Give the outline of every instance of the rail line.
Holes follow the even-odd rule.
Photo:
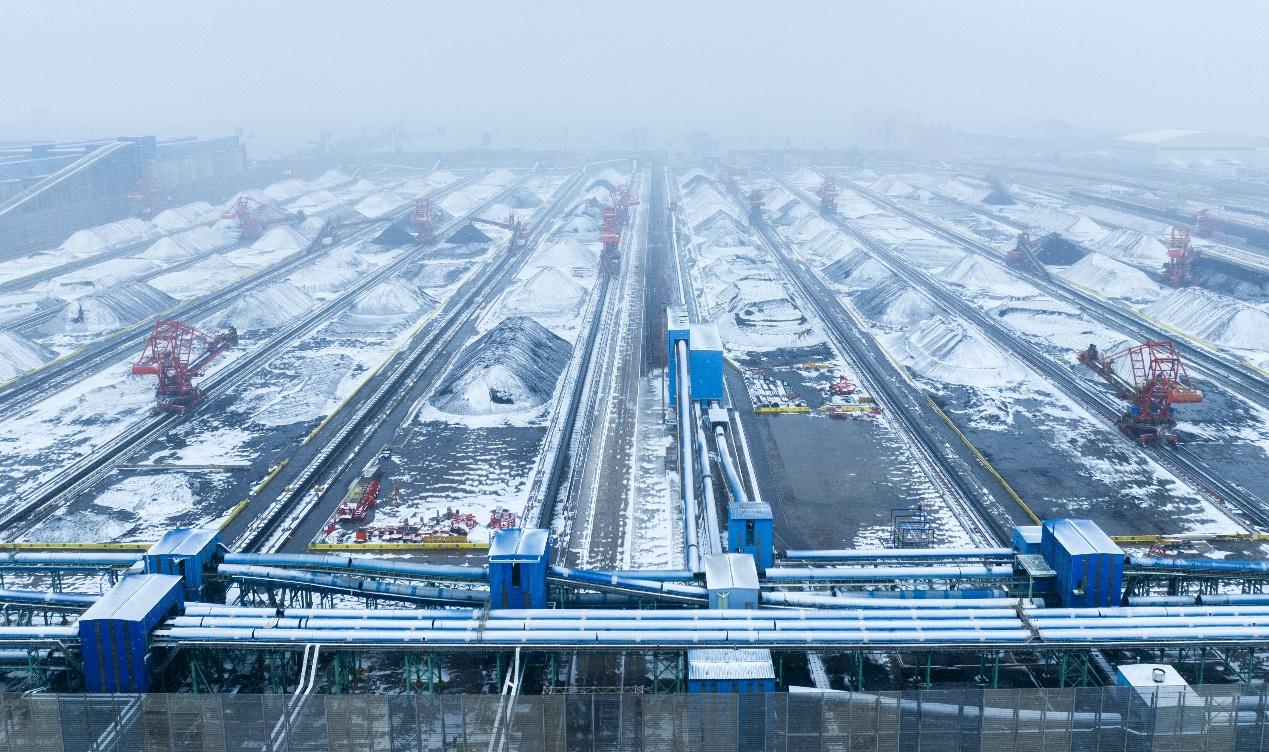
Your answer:
[[[1171,339],[1181,352],[1187,364],[1216,384],[1262,407],[1269,408],[1269,380],[1263,375],[1185,338],[1177,338],[1175,332],[1160,327],[1130,310],[1125,310],[1057,277],[1046,278],[1036,274],[1024,273],[1026,280],[1046,294],[1079,309],[1100,323],[1144,341]],[[937,237],[984,257],[1011,273],[1020,271],[1003,264],[1000,252],[981,241],[843,178],[837,178],[857,193],[924,229]],[[995,215],[983,215],[995,219]]]
[[[320,488],[315,481],[324,473],[336,478],[348,471],[366,449],[381,424],[424,377],[431,362],[464,329],[464,324],[484,312],[484,303],[505,286],[505,282],[516,274],[554,223],[555,216],[581,191],[588,170],[583,169],[557,191],[551,203],[532,220],[530,238],[517,257],[508,263],[497,253],[465,291],[450,300],[443,314],[431,320],[422,334],[354,413],[275,499],[255,516],[232,546],[235,551],[277,551],[289,542],[295,531],[316,508],[329,484]]]
[[[51,513],[107,477],[139,449],[182,420],[183,415],[159,414],[138,422],[95,451],[81,458],[31,495],[23,496],[22,502],[7,509],[0,519],[0,528],[9,539],[27,532]],[[208,377],[201,386],[208,399],[221,395],[236,386],[279,355],[290,345],[311,333],[335,315],[348,308],[364,293],[379,283],[390,278],[415,261],[426,247],[416,245],[398,258],[360,279],[351,287],[303,316],[243,357],[231,362]],[[441,227],[440,235],[450,232],[515,190],[527,179],[527,175],[462,216]],[[359,237],[375,232],[377,227],[372,225],[358,233]]]
[[[118,360],[139,348],[147,336],[152,317],[132,324],[67,356],[63,357],[0,386],[0,420],[10,417],[20,410],[90,374],[102,364]],[[315,241],[302,251],[214,291],[182,303],[157,315],[189,321],[197,321],[220,310],[233,297],[251,292],[288,276],[302,266],[312,263],[341,245],[368,236],[408,213],[414,206],[410,202],[379,222],[366,225],[340,244],[324,249]],[[428,198],[434,199],[469,185],[481,176],[477,174],[454,182],[429,194]]]
[[[865,341],[862,326],[815,275],[796,261],[787,241],[765,223],[751,224],[803,304],[815,313],[825,327],[825,334],[884,412],[893,418],[892,423],[911,450],[911,455],[959,518],[976,545],[1001,545],[1010,539],[1010,530],[986,509],[995,496],[973,477],[949,443],[945,454],[935,445],[931,405],[917,398],[919,391],[903,372]],[[742,197],[732,194],[736,207],[744,207]],[[889,374],[882,362],[892,364]]]
[[[975,326],[991,341],[1043,376],[1069,398],[1085,407],[1111,427],[1120,441],[1129,443],[1116,427],[1121,405],[1108,394],[1093,389],[1089,383],[1079,379],[1017,335],[922,271],[915,268],[870,234],[839,217],[829,217],[834,224],[857,241],[894,274],[953,314]],[[1227,482],[1211,471],[1191,452],[1183,447],[1170,451],[1155,445],[1140,448],[1158,464],[1167,468],[1198,492],[1207,497],[1233,518],[1250,528],[1257,524],[1263,529],[1269,526],[1269,514],[1258,499]],[[811,206],[816,205],[805,192],[781,179],[782,185]]]

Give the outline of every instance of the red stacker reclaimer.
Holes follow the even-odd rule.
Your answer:
[[[193,385],[193,379],[202,375],[202,370],[224,351],[238,344],[237,330],[232,327],[216,336],[206,334],[175,320],[158,320],[154,324],[140,359],[132,366],[131,373],[135,375],[155,375],[158,379],[155,411],[185,413],[203,401],[203,392]]]
[[[435,216],[430,199],[425,197],[418,200],[411,216],[410,223],[414,227],[418,242],[426,246],[432,245],[435,241]]]
[[[1173,287],[1180,287],[1189,285],[1194,283],[1193,267],[1199,257],[1198,251],[1191,246],[1189,231],[1185,228],[1173,227],[1168,246],[1168,259],[1163,268],[1163,273],[1166,283]]]
[[[618,186],[615,200],[615,204],[618,211],[618,223],[622,228],[626,225],[630,214],[629,209],[634,206],[638,206],[641,202],[632,196],[631,190],[628,184]]]
[[[244,241],[252,241],[259,238],[270,226],[301,221],[306,217],[303,211],[289,212],[276,206],[264,203],[247,196],[240,196],[222,218],[237,221],[240,228],[240,238]]]
[[[820,213],[826,216],[834,216],[837,212],[837,199],[839,192],[834,179],[831,177],[825,177],[822,185],[817,194],[820,200]]]
[[[1128,408],[1119,419],[1119,427],[1140,444],[1156,441],[1173,445],[1178,443],[1174,405],[1202,402],[1202,392],[1195,387],[1172,341],[1150,341],[1106,355],[1101,354],[1095,344],[1078,354],[1079,361],[1097,373],[1113,387],[1120,398],[1128,402]]]
[[[512,254],[527,247],[531,234],[528,225],[520,221],[512,212],[504,222],[477,217],[471,219],[471,223],[493,226],[508,230],[511,234],[508,249]]]

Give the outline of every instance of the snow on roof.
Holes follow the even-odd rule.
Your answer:
[[[693,680],[762,679],[775,679],[771,650],[747,648],[725,648],[723,649],[692,649],[688,651],[688,679]]]

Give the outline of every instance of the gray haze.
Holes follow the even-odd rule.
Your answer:
[[[28,2],[0,1],[0,138],[54,138],[140,133],[212,135],[239,131],[258,144],[304,143],[325,127],[335,131],[400,124],[443,146],[473,146],[488,132],[493,146],[619,145],[632,128],[646,129],[652,143],[668,143],[699,127],[731,146],[845,145],[864,123],[897,111],[930,124],[1008,132],[1050,118],[1083,128],[1116,131],[1161,127],[1192,127],[1269,134],[1269,100],[1264,95],[1269,59],[1269,5],[1253,2],[826,2],[434,3],[412,2]]]

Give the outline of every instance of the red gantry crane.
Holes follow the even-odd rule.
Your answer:
[[[1113,387],[1120,398],[1130,404],[1119,420],[1119,427],[1140,444],[1157,441],[1175,445],[1178,440],[1174,405],[1202,402],[1202,392],[1195,387],[1172,341],[1149,341],[1103,356],[1094,344],[1078,355],[1079,361],[1097,373]]]
[[[602,219],[599,239],[602,244],[601,265],[612,277],[616,277],[620,267],[619,248],[621,237],[621,230],[618,218],[618,208],[605,206],[602,211]]]
[[[1193,267],[1199,256],[1199,252],[1191,246],[1189,230],[1173,226],[1167,251],[1168,259],[1163,268],[1164,278],[1167,284],[1173,287],[1180,287],[1193,284],[1194,280]]]
[[[472,218],[471,223],[490,225],[508,230],[512,233],[509,249],[512,253],[527,246],[530,234],[527,224],[521,222],[512,212],[506,220],[502,222],[478,217]]]
[[[820,200],[820,213],[826,216],[834,216],[837,212],[837,199],[839,192],[834,179],[831,177],[826,176],[817,194]]]
[[[435,214],[432,208],[430,199],[425,197],[418,200],[411,216],[410,223],[414,227],[418,241],[424,245],[432,245],[435,241]]]
[[[223,213],[223,218],[238,221],[240,228],[241,240],[250,241],[257,239],[271,226],[284,223],[301,221],[306,217],[303,211],[289,212],[276,206],[264,203],[247,196],[240,196],[227,212]]]
[[[224,333],[214,336],[206,334],[175,320],[157,320],[154,325],[140,358],[131,368],[132,375],[155,375],[158,379],[155,411],[184,413],[201,403],[203,399],[202,391],[193,385],[193,379],[200,376],[208,364],[226,350],[238,344],[237,330],[230,326]]]

